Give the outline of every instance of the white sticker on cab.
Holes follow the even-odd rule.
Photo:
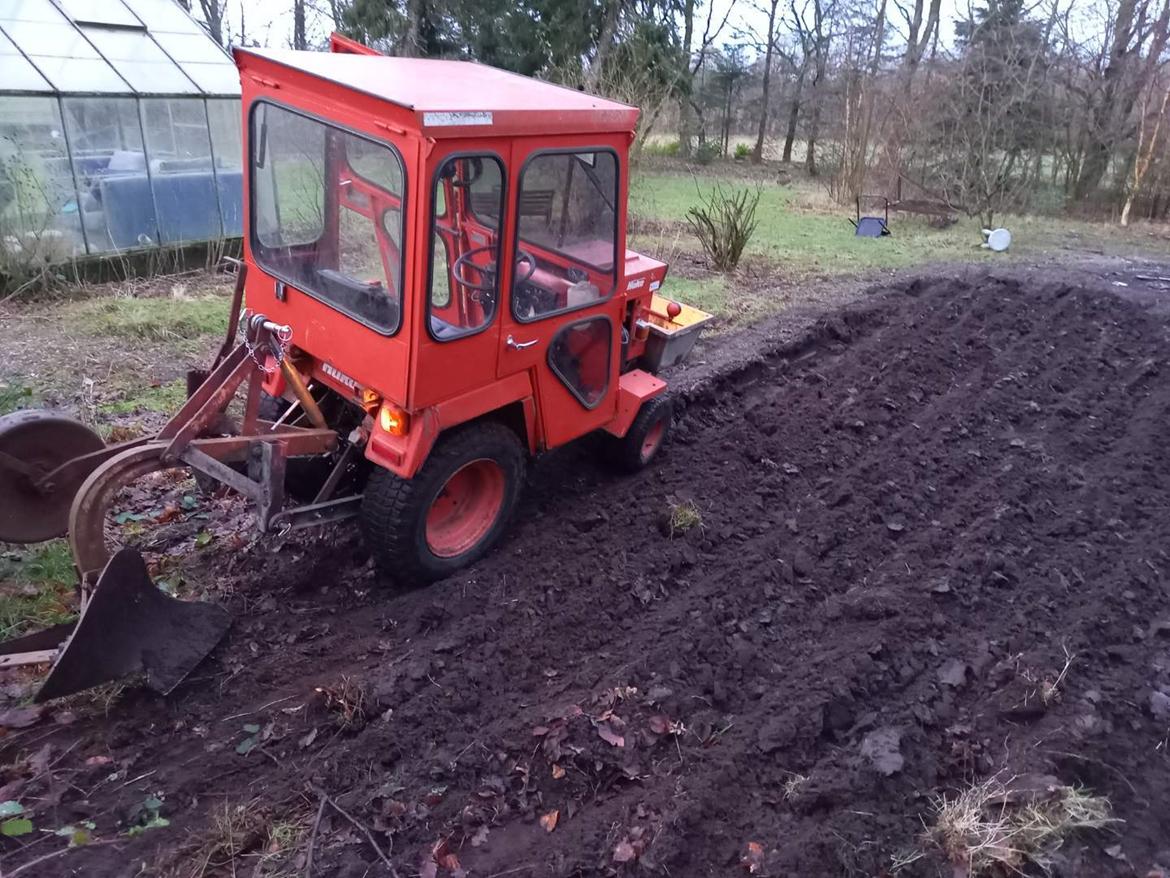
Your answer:
[[[429,127],[476,126],[493,124],[493,112],[475,111],[459,111],[457,112],[424,112],[423,117],[424,126]]]

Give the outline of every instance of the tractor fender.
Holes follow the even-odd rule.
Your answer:
[[[411,478],[420,469],[440,435],[445,431],[478,419],[500,415],[503,422],[515,430],[531,454],[535,453],[540,443],[533,388],[528,372],[521,372],[491,384],[410,414],[410,427],[404,436],[395,436],[374,427],[365,451],[366,458],[404,478]]]
[[[667,386],[666,382],[652,374],[639,369],[633,369],[621,375],[618,390],[617,410],[614,419],[601,428],[617,438],[624,438],[645,402],[658,396],[665,392]]]

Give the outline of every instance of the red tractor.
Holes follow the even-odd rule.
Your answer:
[[[212,369],[191,383],[190,399],[157,435],[109,447],[83,426],[45,413],[19,413],[0,420],[0,541],[30,542],[69,533],[82,586],[82,617],[65,650],[42,633],[8,645],[3,663],[56,659],[40,697],[52,697],[132,671],[145,670],[156,689],[171,689],[222,636],[227,616],[211,605],[174,602],[155,589],[137,552],[108,547],[107,509],[119,488],[149,471],[185,466],[254,500],[262,532],[358,517],[372,554],[388,576],[410,582],[442,577],[485,554],[503,535],[516,507],[529,457],[601,430],[620,466],[633,471],[653,461],[670,431],[671,405],[658,370],[685,357],[709,315],[658,296],[668,266],[627,249],[628,152],[639,112],[632,107],[472,63],[385,57],[336,36],[331,53],[236,49],[243,94],[246,167],[244,253],[227,338]],[[111,651],[107,637],[116,618],[131,645]],[[164,636],[170,659],[156,658]]]

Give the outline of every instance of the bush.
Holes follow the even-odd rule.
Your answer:
[[[741,161],[747,159],[752,153],[751,147],[744,143],[740,143],[736,145],[734,152],[734,160]]]
[[[670,141],[648,141],[643,145],[642,150],[644,154],[652,156],[667,157],[676,157],[680,151],[680,143],[678,139]]]
[[[691,228],[699,239],[704,251],[715,269],[726,272],[735,270],[746,244],[756,228],[755,214],[761,195],[759,187],[753,192],[746,189],[740,189],[726,192],[718,185],[703,197],[704,204],[688,209],[687,220]]]
[[[695,160],[701,165],[710,165],[720,154],[720,150],[718,145],[710,142],[705,142],[698,145],[695,150],[694,155]]]

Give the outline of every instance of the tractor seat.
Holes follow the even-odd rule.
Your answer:
[[[433,337],[438,340],[447,340],[462,334],[465,330],[444,320],[436,315],[432,314],[429,319],[430,323],[430,330]]]

